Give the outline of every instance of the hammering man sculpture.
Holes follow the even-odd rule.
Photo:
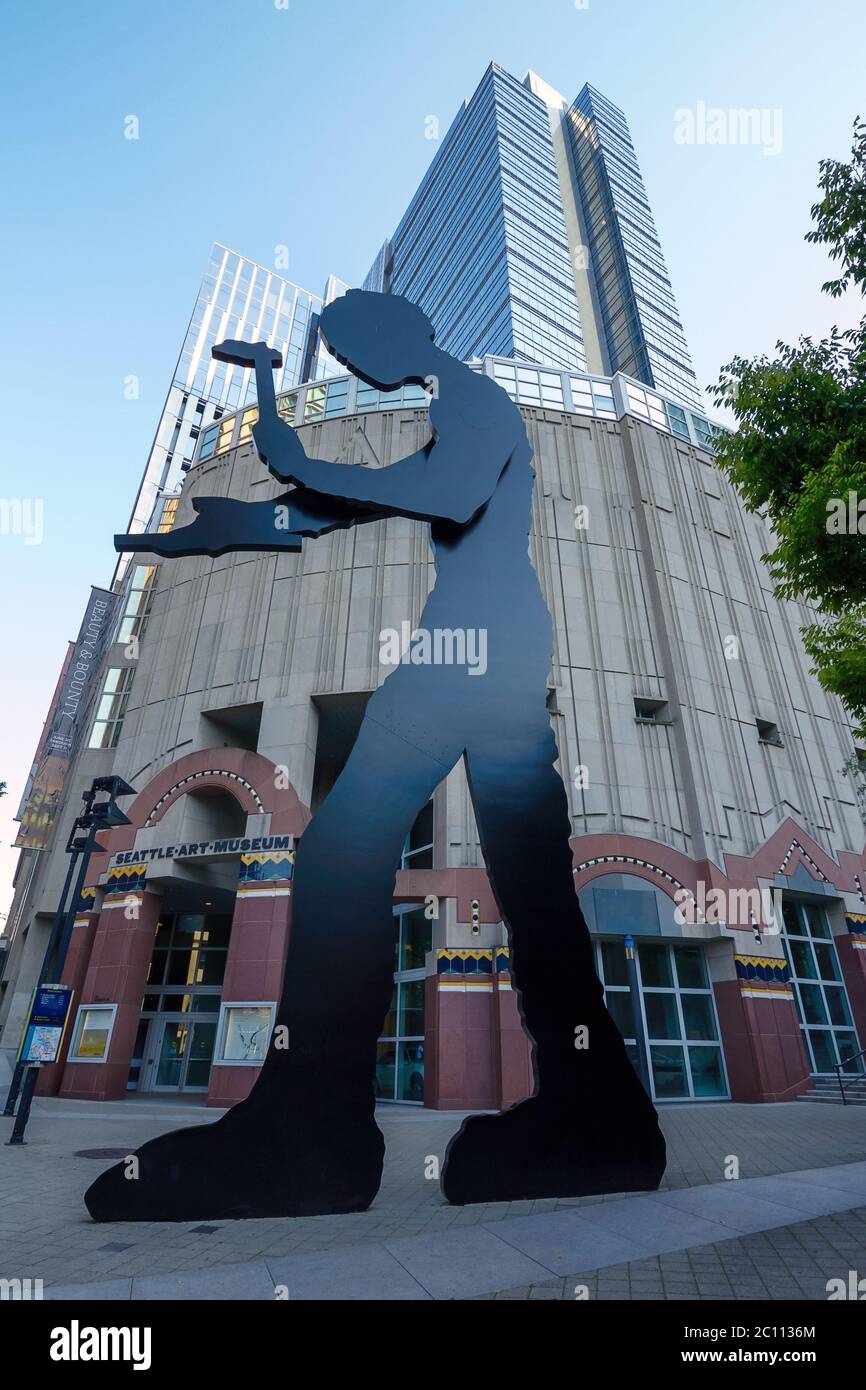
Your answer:
[[[376,1044],[392,993],[394,881],[407,831],[433,791],[460,758],[464,757],[486,865],[509,938],[511,968],[525,1026],[534,1046],[535,1094],[506,1112],[469,1117],[449,1145],[441,1181],[446,1199],[455,1204],[657,1188],[665,1167],[665,1148],[654,1109],[630,1064],[623,1041],[604,1006],[589,934],[575,894],[566,797],[546,705],[546,682],[552,660],[552,625],[528,551],[534,471],[521,413],[500,387],[435,346],[432,324],[418,307],[402,297],[353,290],[324,309],[319,327],[329,351],[368,384],[385,391],[409,382],[433,385],[430,444],[385,468],[369,468],[308,458],[299,436],[277,413],[272,371],[281,358],[265,345],[228,341],[212,349],[216,358],[256,368],[259,414],[253,433],[258,454],[276,479],[296,487],[265,503],[199,497],[193,524],[168,533],[116,537],[116,548],[175,555],[300,548],[301,538],[395,514],[429,522],[437,576],[419,624],[422,630],[487,630],[487,667],[398,664],[370,698],[357,739],[343,771],[298,844],[289,953],[277,1023],[288,1028],[289,1047],[270,1049],[251,1094],[215,1123],[165,1134],[138,1150],[138,1178],[128,1180],[124,1163],[104,1172],[85,1195],[96,1220],[157,1220],[308,1215],[365,1210],[380,1185],[384,1142],[373,1115]]]

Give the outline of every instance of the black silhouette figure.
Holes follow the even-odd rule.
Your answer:
[[[604,1004],[588,931],[575,894],[566,797],[545,702],[552,655],[552,625],[528,551],[534,471],[521,413],[499,386],[434,346],[432,324],[418,307],[401,297],[354,291],[324,308],[320,329],[329,350],[358,376],[381,390],[416,381],[430,386],[433,443],[386,468],[371,469],[308,458],[297,433],[277,416],[271,368],[278,356],[263,344],[223,343],[213,355],[256,367],[260,410],[253,440],[274,477],[298,487],[270,504],[199,498],[195,523],[166,535],[116,537],[116,547],[168,554],[220,554],[227,550],[298,548],[301,537],[391,514],[429,520],[437,574],[419,628],[487,631],[487,671],[454,664],[397,666],[370,699],[348,763],[298,845],[290,945],[278,1022],[290,1030],[287,1050],[271,1046],[251,1095],[215,1124],[169,1133],[141,1147],[138,1180],[125,1180],[123,1164],[104,1172],[85,1195],[96,1220],[144,1220],[308,1215],[366,1209],[380,1185],[384,1141],[373,1114],[376,1043],[391,998],[394,957],[393,888],[406,833],[438,784],[464,756],[486,864],[509,937],[513,979],[534,1050],[536,1094],[504,1113],[469,1117],[448,1147],[442,1182],[446,1199],[456,1204],[657,1188],[665,1168],[665,1148],[654,1111]]]

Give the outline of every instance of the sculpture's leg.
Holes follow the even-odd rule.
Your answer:
[[[654,1109],[630,1063],[621,1037],[606,1010],[594,963],[592,942],[575,893],[565,789],[553,765],[558,752],[543,703],[540,709],[533,693],[531,700],[508,709],[508,729],[487,725],[469,742],[467,763],[484,851],[500,907],[509,928],[512,978],[519,994],[524,1023],[535,1044],[536,1091],[534,1097],[497,1116],[470,1117],[450,1146],[442,1180],[447,1200],[458,1203],[576,1195],[657,1187],[665,1168],[665,1147]]]
[[[408,828],[449,767],[415,748],[368,713],[344,771],[301,839],[297,855],[292,923],[283,999],[277,1023],[288,1028],[288,1049],[272,1046],[251,1095],[215,1124],[171,1133],[145,1144],[138,1154],[138,1178],[127,1180],[123,1163],[103,1174],[86,1193],[87,1206],[96,1220],[176,1220],[304,1215],[364,1210],[379,1188],[384,1145],[374,1118],[374,1076],[376,1045],[393,989],[395,923],[392,910],[395,874]],[[379,692],[370,702],[374,715]]]

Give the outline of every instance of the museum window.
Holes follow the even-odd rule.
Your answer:
[[[401,869],[433,869],[433,845],[434,811],[432,797],[420,812],[407,836],[401,860]]]
[[[101,694],[98,701],[95,720],[92,728],[88,746],[92,749],[103,748],[115,748],[118,742],[134,676],[134,666],[123,668],[109,668],[106,673]]]
[[[258,407],[254,406],[244,411],[241,420],[240,428],[238,436],[238,445],[248,442],[252,437],[252,430],[254,425],[258,419]]]
[[[712,451],[715,447],[714,434],[713,427],[704,419],[693,414],[691,417],[694,430],[699,442],[704,448]]]
[[[634,697],[635,721],[641,723],[661,723],[665,724],[671,722],[668,702],[661,699],[642,697]]]
[[[760,719],[756,719],[756,726],[758,734],[758,742],[779,747],[784,746],[778,727],[774,722]]]
[[[214,453],[216,449],[216,445],[219,432],[219,424],[214,424],[202,432],[199,454],[199,461],[202,462],[211,457]]]
[[[179,494],[165,498],[159,524],[157,529],[159,533],[165,533],[171,531],[176,519],[180,498]]]
[[[115,641],[126,645],[133,640],[142,640],[150,613],[158,576],[158,566],[138,566],[132,568],[128,587],[126,591],[124,605]],[[167,499],[175,502],[175,511],[179,498]],[[160,530],[171,528],[160,525]]]
[[[228,915],[210,915],[190,913],[180,913],[161,920],[157,927],[147,981],[148,992],[153,993],[157,987],[175,986],[177,991],[170,996],[170,1004],[163,999],[162,1010],[182,1011],[181,1000],[185,992],[176,987],[221,986],[224,976],[232,918]]]
[[[797,900],[786,892],[783,896],[782,915],[787,946],[789,970],[802,1037],[811,1074],[835,1074],[836,1065],[845,1064],[846,1073],[863,1074],[863,1060],[856,1056],[860,1049],[835,944],[826,911],[820,904]]]
[[[422,1104],[424,1096],[424,1016],[426,955],[432,948],[432,919],[427,917],[424,906],[408,905],[395,908],[395,966],[392,998],[377,1046],[375,1093],[379,1100]]]
[[[720,1036],[712,988],[707,973],[704,952],[700,944],[645,942],[638,943],[637,958],[641,1016],[650,1069],[653,1100],[722,1099],[728,1095]],[[638,1055],[632,1002],[623,938],[597,943],[599,972],[605,988],[605,1004],[623,1038],[632,1063],[637,1069]]]
[[[221,421],[217,440],[216,453],[220,454],[226,451],[231,445],[234,428],[235,418],[232,416]]]
[[[685,411],[682,407],[675,405],[670,402],[666,402],[666,406],[669,420],[670,428],[673,433],[689,441],[690,437]]]
[[[347,410],[349,381],[347,377],[328,384],[327,393],[327,400],[324,413],[326,418],[331,418],[345,414]]]
[[[304,423],[317,421],[323,417],[327,387],[323,385],[312,385],[307,387],[304,410]]]

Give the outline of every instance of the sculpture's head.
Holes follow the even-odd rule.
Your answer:
[[[359,376],[380,389],[392,389],[408,381],[422,381],[431,372],[433,325],[418,306],[402,296],[359,290],[351,290],[324,308],[320,317],[320,332],[327,348],[336,358]]]

